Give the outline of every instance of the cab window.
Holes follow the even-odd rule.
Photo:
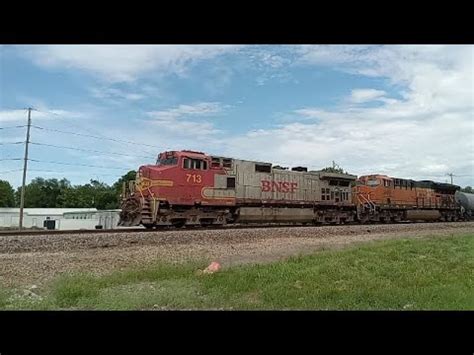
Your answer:
[[[207,170],[207,162],[203,160],[197,159],[195,159],[185,158],[183,162],[183,168],[186,169],[203,170]]]
[[[255,164],[255,172],[258,172],[271,173],[271,165],[265,164],[266,165],[260,164]]]
[[[372,180],[367,180],[367,186],[372,186],[374,187],[379,185],[379,183],[380,185],[379,180],[375,179],[370,179]]]
[[[385,187],[389,187],[392,186],[391,181],[389,180],[385,180],[384,178],[383,182],[384,180],[384,185]]]

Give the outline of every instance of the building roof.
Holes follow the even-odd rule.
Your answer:
[[[79,214],[83,213],[85,214],[93,212],[101,213],[104,212],[121,212],[121,209],[115,209],[103,210],[99,210],[89,211],[89,209],[85,210],[77,211],[68,211],[63,213],[66,214]]]
[[[72,212],[95,212],[98,210],[95,208],[24,208],[24,213],[31,215],[61,215],[65,213]],[[0,213],[20,213],[20,208],[0,208]]]

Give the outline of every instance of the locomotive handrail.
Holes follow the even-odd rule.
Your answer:
[[[364,204],[365,203],[361,198],[361,194],[362,193],[358,192],[356,194],[358,201],[360,204]]]
[[[145,199],[143,195],[142,190],[139,188],[138,190],[140,194],[141,198],[141,204],[143,207],[145,200]]]
[[[156,219],[157,210],[156,209],[156,199],[153,193],[150,189],[150,187],[147,187],[148,193],[149,191],[151,198],[152,196],[153,206],[153,221],[157,220]]]
[[[364,202],[368,204],[370,210],[375,212],[376,207],[374,202],[370,200],[370,197],[368,196],[364,196],[362,192],[357,192],[357,195],[359,202]],[[361,197],[362,197],[364,201],[362,201],[358,198]]]

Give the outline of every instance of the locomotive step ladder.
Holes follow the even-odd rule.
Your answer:
[[[141,198],[140,197],[141,205],[141,223],[144,224],[151,224],[155,222],[154,214],[156,206],[156,201],[153,193],[148,187],[147,189],[152,199],[147,198],[143,195],[142,190],[139,189],[140,194]]]
[[[141,217],[142,223],[151,223],[153,222],[153,218],[151,205],[150,200],[146,199],[143,199],[142,202]]]

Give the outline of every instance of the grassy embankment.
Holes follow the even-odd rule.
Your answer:
[[[295,257],[284,261],[268,264],[233,267],[210,275],[199,274],[198,270],[204,268],[207,263],[193,263],[182,265],[161,264],[117,272],[102,276],[79,274],[60,277],[43,290],[35,290],[41,297],[22,296],[21,290],[0,290],[0,309],[111,309],[116,310],[163,309],[275,309],[386,310],[390,309],[401,310],[406,309],[449,310],[474,309],[474,234],[413,240],[406,239],[368,243],[343,250],[324,250],[309,256]]]

